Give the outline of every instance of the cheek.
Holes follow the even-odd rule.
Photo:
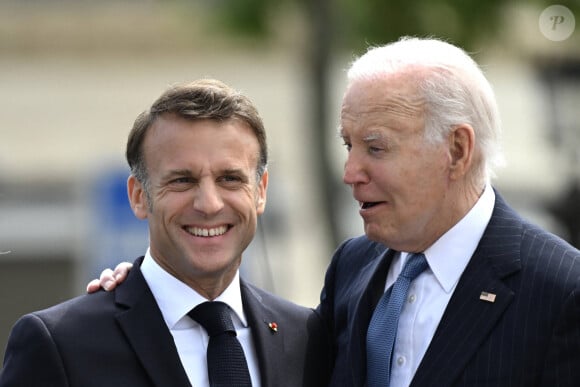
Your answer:
[[[185,192],[172,192],[156,198],[153,201],[152,211],[158,219],[171,219],[183,213],[188,211],[189,208],[193,208],[193,199],[192,195]]]
[[[446,177],[449,171],[449,160],[446,154],[441,150],[436,151],[432,150],[426,150],[422,151],[418,151],[415,160],[409,162],[412,170],[408,174],[409,177],[414,176],[417,180],[422,182],[428,188],[446,181]]]
[[[253,217],[257,213],[258,213],[261,206],[259,200],[259,196],[252,190],[248,190],[244,189],[244,190],[230,192],[226,192],[222,197],[225,203],[228,203],[229,207],[239,214],[244,217]]]
[[[400,168],[397,174],[390,176],[389,180],[383,177],[383,184],[391,183],[390,190],[393,194],[395,201],[407,209],[404,211],[408,213],[413,217],[422,217],[421,213],[442,200],[446,190],[447,182],[445,175],[445,169],[435,163],[418,163],[415,161],[412,165],[408,164]]]

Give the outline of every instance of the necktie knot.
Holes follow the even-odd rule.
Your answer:
[[[405,265],[404,266],[402,271],[400,275],[409,280],[412,281],[428,267],[428,263],[427,263],[425,255],[422,253],[414,253],[409,256]]]
[[[188,316],[196,321],[207,331],[209,336],[212,337],[222,334],[226,332],[235,336],[236,333],[227,304],[217,301],[212,302],[205,302],[198,305],[188,313]]]

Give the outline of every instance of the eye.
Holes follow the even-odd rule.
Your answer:
[[[217,180],[223,184],[230,186],[236,186],[240,184],[245,182],[245,179],[238,175],[232,174],[225,174]]]
[[[241,181],[241,179],[237,176],[231,175],[227,175],[223,177],[223,181],[230,182],[234,182]]]
[[[173,189],[178,190],[186,190],[196,183],[196,181],[193,177],[187,176],[181,176],[170,180],[167,185]]]
[[[196,180],[192,177],[186,176],[182,176],[180,177],[176,177],[172,179],[167,181],[166,185],[167,189],[175,191],[185,191],[190,189],[196,182]]]
[[[350,142],[344,141],[343,140],[343,145],[347,151],[348,152],[350,152],[352,148],[352,144],[348,143]]]
[[[375,154],[380,152],[384,149],[377,147],[373,146],[369,146],[368,151],[371,154]]]
[[[174,179],[170,182],[173,184],[185,184],[193,182],[191,177],[180,177],[178,178]]]

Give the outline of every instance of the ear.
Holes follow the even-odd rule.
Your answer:
[[[449,149],[451,158],[450,173],[450,177],[455,180],[458,180],[468,174],[472,168],[474,156],[475,138],[474,128],[467,124],[462,124],[453,128],[449,136]]]
[[[132,175],[130,175],[127,182],[127,188],[129,200],[130,204],[135,216],[139,219],[142,220],[146,219],[148,214],[148,209],[147,196],[143,187],[141,183]]]
[[[262,215],[265,209],[267,193],[268,177],[268,172],[269,171],[265,170],[261,177],[260,181],[258,185],[257,200],[256,206],[257,214]]]

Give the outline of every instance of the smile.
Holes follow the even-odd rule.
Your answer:
[[[222,235],[226,233],[229,227],[225,225],[218,227],[212,228],[190,227],[184,227],[185,231],[186,231],[192,235],[199,237],[213,237]]]

